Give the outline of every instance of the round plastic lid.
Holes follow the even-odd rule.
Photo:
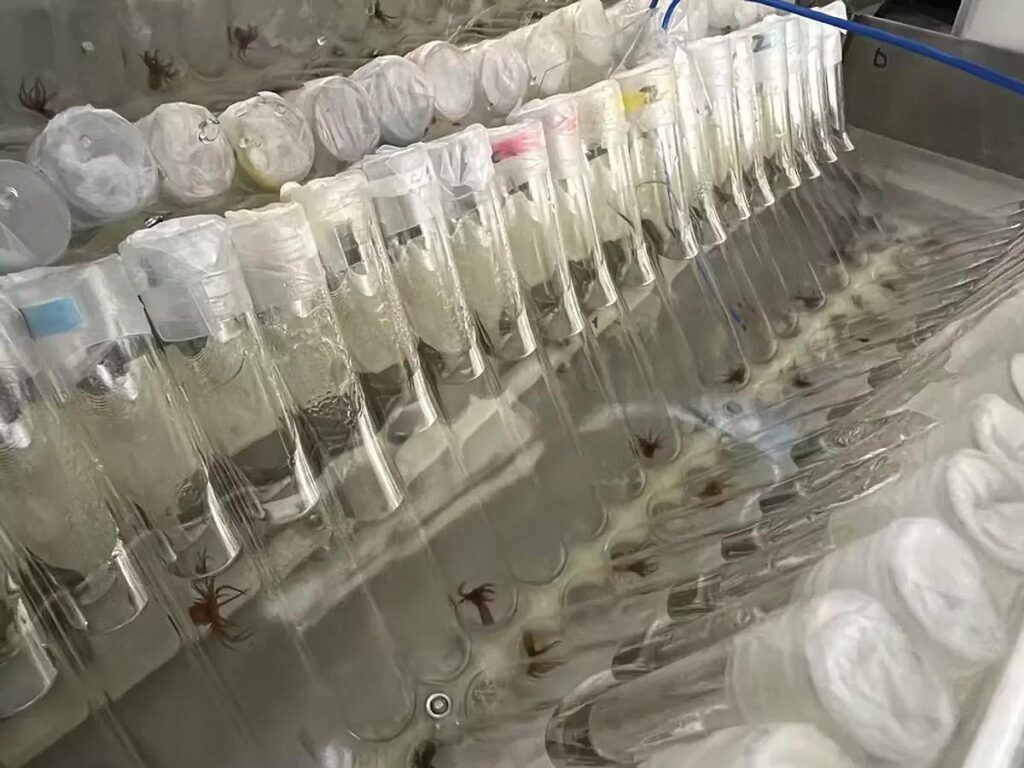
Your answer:
[[[367,93],[359,84],[339,75],[325,79],[314,93],[311,120],[316,134],[324,148],[335,158],[344,162],[353,162],[373,151],[381,137],[380,119]]]
[[[408,60],[397,56],[384,56],[375,59],[361,67],[352,74],[351,78],[365,89],[380,118],[381,138],[383,142],[404,146],[423,138],[434,117],[434,91],[427,77],[418,67]]]
[[[229,189],[234,179],[236,164],[232,148],[218,120],[203,106],[179,102],[163,104],[137,123],[160,167],[162,178],[161,189],[166,196],[182,204],[194,204],[218,197]]]
[[[86,105],[65,110],[52,119],[29,147],[27,158],[29,163],[47,176],[67,202],[74,225],[86,227],[118,220],[138,211],[156,199],[159,183],[158,167],[143,135],[137,128],[115,112]]]
[[[477,75],[472,58],[469,53],[449,43],[441,41],[432,41],[410,53],[407,57],[420,67],[430,82],[434,92],[434,103],[438,114],[450,121],[457,121],[466,116],[473,107]]]
[[[314,141],[311,128],[302,114],[282,97],[270,92],[261,92],[256,96],[228,107],[220,117],[223,128],[234,149],[239,162],[254,182],[268,189],[278,190],[285,182],[302,180],[309,172],[314,160]]]
[[[70,239],[71,231],[70,214],[67,205],[54,188],[40,172],[29,166],[14,160],[0,160],[0,273],[7,273],[35,266],[43,266],[53,263],[61,257]]]
[[[479,63],[478,75],[480,86],[487,104],[499,114],[505,115],[518,105],[525,95],[529,86],[530,72],[525,59],[520,51],[508,40],[501,39],[483,44],[476,49]]]
[[[564,92],[569,72],[570,53],[566,41],[556,33],[538,24],[527,31],[523,52],[532,82],[543,97]]]

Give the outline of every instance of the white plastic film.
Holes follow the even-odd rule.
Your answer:
[[[136,124],[145,137],[161,171],[161,190],[166,197],[185,206],[200,203],[216,198],[228,191],[234,181],[236,166],[233,150],[219,122],[205,107],[181,102],[162,104]]]

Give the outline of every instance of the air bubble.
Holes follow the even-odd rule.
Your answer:
[[[316,38],[316,44],[321,47],[327,44],[327,37],[322,35]]]
[[[83,149],[87,149],[91,147],[92,143],[92,139],[87,135],[83,135],[79,140],[79,144]]]

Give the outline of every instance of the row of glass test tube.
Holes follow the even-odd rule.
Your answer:
[[[238,80],[250,84],[266,72],[283,82],[307,67],[366,60],[373,51],[408,51],[429,39],[446,38],[469,21],[482,34],[494,23],[546,13],[563,3],[532,4],[511,2],[494,5],[466,0],[422,0],[409,4],[385,0],[352,0],[342,3],[308,0],[280,5],[264,0],[220,0],[198,4],[189,0],[106,0],[57,6],[44,0],[17,0],[5,5],[0,41],[5,52],[0,80],[0,125],[25,128],[47,114],[78,104],[133,110],[135,104],[173,96],[199,94],[209,98],[213,89],[230,92]]]
[[[444,141],[371,157],[359,171],[282,190],[285,203],[256,211],[172,220],[130,236],[120,257],[80,267],[22,273],[7,279],[4,290],[20,313],[11,315],[11,350],[19,349],[19,316],[33,339],[27,356],[10,352],[11,445],[33,454],[44,435],[73,430],[88,467],[96,453],[112,483],[45,508],[69,510],[44,534],[35,527],[36,516],[9,516],[10,563],[41,562],[64,624],[102,634],[127,625],[146,606],[157,604],[185,637],[213,634],[197,664],[253,638],[230,614],[246,602],[269,601],[286,587],[287,575],[316,550],[321,566],[370,574],[363,543],[378,535],[418,575],[400,578],[397,564],[352,589],[382,628],[366,659],[337,672],[373,674],[372,696],[340,701],[329,670],[313,685],[360,738],[387,738],[412,717],[413,679],[436,680],[457,675],[466,661],[465,631],[501,625],[516,609],[516,583],[549,583],[563,568],[566,544],[599,534],[609,505],[643,489],[643,464],[668,461],[678,453],[688,411],[700,389],[694,373],[711,389],[743,386],[749,372],[730,306],[723,301],[705,231],[725,235],[712,184],[682,164],[709,166],[718,149],[734,153],[734,90],[684,135],[677,103],[689,62],[702,60],[701,45],[672,61],[657,61],[575,95],[526,106],[506,128],[470,128]],[[697,345],[693,354],[728,361],[712,371],[686,361],[688,335],[657,267],[675,259],[709,311],[698,317],[727,342]],[[279,630],[301,665],[331,664],[316,651],[319,623],[285,605]],[[433,523],[416,483],[431,489],[430,472],[441,472],[452,494],[463,490],[459,517]],[[629,297],[660,301],[673,344],[653,347],[657,328],[641,324]],[[24,464],[70,474],[68,485],[45,480],[51,494],[97,479],[62,459]],[[793,93],[763,88],[786,118],[805,102],[805,79]],[[715,52],[753,44],[756,31],[707,44]],[[482,494],[478,476],[494,477],[503,468],[502,494]],[[18,467],[20,499],[42,480]],[[819,113],[843,137],[841,109]],[[469,420],[482,427],[460,435],[448,426]],[[136,450],[141,444],[157,446],[158,462]],[[74,416],[48,423],[34,411]],[[724,162],[726,180],[739,178],[739,167]],[[79,499],[102,498],[86,515]],[[66,535],[73,524],[78,540],[68,553]]]
[[[45,175],[56,191],[37,189],[38,181],[11,167],[0,168],[0,182],[30,199],[51,221],[41,233],[39,224],[17,226],[16,200],[4,200],[0,222],[24,242],[39,264],[51,263],[62,255],[74,230],[86,231],[139,214],[139,224],[151,214],[228,208],[261,191],[277,191],[283,183],[335,173],[383,144],[404,145],[460,124],[500,121],[530,93],[548,94],[564,89],[570,81],[588,85],[608,75],[616,33],[599,0],[584,0],[553,11],[539,22],[478,44],[457,46],[424,33],[426,40],[404,56],[379,56],[357,68],[358,61],[336,57],[313,70],[306,68],[277,93],[265,91],[227,106],[217,118],[202,104],[178,101],[162,104],[133,124],[111,110],[74,106],[55,114],[54,104],[39,108],[50,120],[28,149],[27,161]],[[15,271],[22,263],[6,253],[0,271]],[[350,77],[314,75],[338,70],[353,71]],[[242,86],[244,94],[256,85]]]

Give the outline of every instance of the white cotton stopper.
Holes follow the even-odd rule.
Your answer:
[[[115,112],[90,106],[68,108],[54,117],[28,148],[27,162],[42,172],[53,184],[68,204],[73,222],[77,227],[87,227],[110,222],[129,216],[155,201],[159,184],[158,166],[141,131]]]
[[[423,138],[434,117],[434,92],[430,82],[422,71],[409,60],[396,56],[383,56],[372,60],[355,71],[350,78],[364,88],[380,119],[381,138],[383,142],[401,146],[407,145]]]
[[[161,171],[161,192],[170,200],[185,205],[192,205],[213,199],[227,192],[234,180],[236,164],[233,150],[218,120],[203,106],[177,102],[161,105],[135,124],[145,137]]]
[[[1024,487],[1013,467],[980,451],[965,449],[957,452],[940,464],[941,490],[945,492],[954,524],[960,527],[970,542],[984,554],[1006,567],[1016,571],[1024,571]]]
[[[449,43],[442,41],[430,41],[408,54],[407,58],[420,68],[430,83],[434,94],[434,106],[439,115],[449,121],[458,121],[464,118],[473,107],[477,84],[477,73],[473,59],[470,53]]]
[[[253,181],[261,187],[270,190],[278,190],[285,182],[302,180],[309,172],[314,160],[314,140],[311,128],[301,113],[281,96],[270,92],[260,92],[257,96],[231,105],[220,116],[221,124],[241,166]]]
[[[300,111],[312,127],[317,140],[327,153],[341,162],[351,163],[360,159],[374,150],[380,141],[380,119],[367,93],[359,84],[345,77],[336,75],[307,82],[300,88],[287,94],[285,98]]]
[[[0,274],[17,271],[35,266],[46,266],[60,258],[67,246],[71,235],[71,221],[68,206],[44,175],[30,166],[14,160],[0,160]]]
[[[859,768],[837,744],[812,725],[804,723],[773,723],[757,726],[741,726],[726,728],[698,741],[675,744],[652,755],[640,768]]]
[[[496,40],[483,42],[471,49],[478,75],[478,86],[484,102],[487,107],[499,115],[506,115],[522,101],[529,87],[530,79],[530,72],[524,56],[509,39],[501,38]]]
[[[291,304],[311,297],[319,291],[326,292],[326,276],[322,268],[313,232],[301,206],[296,203],[274,203],[259,209],[228,211],[225,215],[239,262],[255,307],[259,309],[287,307]]]
[[[1004,653],[1006,644],[1005,628],[986,586],[981,565],[968,546],[948,525],[934,518],[905,518],[894,521],[881,530],[833,552],[806,574],[796,591],[803,596],[820,595],[836,589],[856,589],[878,600],[907,633],[917,649],[940,675],[953,678],[995,661]]]
[[[157,335],[165,342],[176,342],[219,335],[228,323],[252,309],[252,302],[239,266],[226,221],[222,217],[213,215],[195,215],[169,220],[132,234],[120,245],[121,258],[134,289],[140,297]]]
[[[813,724],[852,752],[863,750],[874,759],[898,766],[927,765],[938,755],[951,736],[957,719],[951,694],[933,670],[914,649],[909,638],[879,602],[857,591],[833,591],[805,603],[794,604],[735,637],[727,674],[731,698],[749,724],[795,721]]]
[[[516,123],[532,119],[538,120],[543,127],[551,171],[554,178],[561,179],[578,176],[583,173],[585,160],[584,149],[580,138],[578,113],[574,94],[561,94],[529,102],[515,111],[509,118],[509,122]]]
[[[979,397],[971,403],[970,407],[973,438],[976,446],[989,455],[1021,466],[1019,471],[1024,475],[1024,412],[994,394],[987,394]]]

